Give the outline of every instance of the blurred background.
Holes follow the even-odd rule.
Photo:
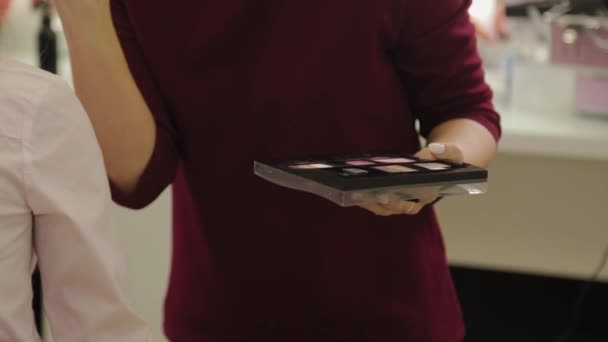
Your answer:
[[[490,168],[490,189],[487,195],[448,199],[439,203],[437,209],[442,223],[455,283],[461,299],[469,333],[466,342],[521,342],[608,341],[608,267],[602,267],[608,245],[608,11],[604,0],[575,0],[525,1],[475,0],[470,13],[480,29],[479,45],[488,81],[495,93],[495,104],[502,116],[504,130],[499,155]],[[171,250],[170,195],[168,191],[144,211],[135,212],[115,207],[129,263],[131,293],[135,306],[152,326],[156,341],[164,341],[162,333],[162,308],[168,277]],[[53,14],[29,0],[0,0],[0,53],[58,73],[71,82],[69,62],[60,24]]]

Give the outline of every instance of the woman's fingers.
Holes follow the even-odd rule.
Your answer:
[[[433,155],[431,151],[427,148],[423,148],[415,154],[415,158],[416,157],[422,160],[432,160],[436,159]]]
[[[360,207],[369,211],[376,215],[381,216],[391,216],[395,214],[393,213],[380,204],[376,203],[366,203],[368,204],[359,205]]]
[[[391,212],[397,214],[407,214],[415,210],[416,208],[417,203],[416,202],[397,199],[391,201],[387,204],[382,205]]]
[[[359,206],[377,215],[383,216],[402,215],[416,215],[428,204],[435,200],[435,197],[431,198],[425,198],[418,201],[411,201],[400,199],[399,194],[395,193],[383,193],[377,196],[378,201],[365,203]]]
[[[413,215],[418,214],[423,207],[424,206],[416,202],[402,201],[398,201],[385,205],[377,203],[371,203],[360,205],[360,207],[380,216],[407,215]]]
[[[359,206],[377,215],[383,216],[400,215],[416,215],[427,205],[436,201],[439,188],[434,186],[433,188],[410,189],[404,194],[399,194],[399,192],[383,192],[375,195],[368,194],[361,198],[362,202]],[[456,163],[463,163],[464,159],[463,153],[458,145],[449,143],[432,143],[427,146],[414,155],[422,160],[434,160],[439,159],[449,161]],[[413,197],[417,198],[416,202],[409,199]]]
[[[464,155],[461,148],[458,145],[449,143],[444,144],[442,143],[430,143],[427,148],[436,159],[440,159],[450,161],[456,163],[464,163]]]

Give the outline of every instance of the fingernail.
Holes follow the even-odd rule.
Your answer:
[[[445,145],[440,143],[432,143],[428,145],[429,150],[434,154],[439,155],[445,153]]]

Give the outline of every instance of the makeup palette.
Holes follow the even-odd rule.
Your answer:
[[[417,200],[421,198],[479,194],[486,193],[488,171],[468,164],[458,164],[442,160],[426,161],[403,153],[387,153],[377,154],[369,153],[326,157],[299,159],[295,161],[255,161],[254,166],[255,174],[271,182],[288,188],[312,193],[330,200],[339,205],[347,207],[377,200],[378,196],[390,193],[406,200]]]

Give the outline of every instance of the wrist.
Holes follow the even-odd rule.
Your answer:
[[[86,27],[86,25],[69,24],[65,21],[63,21],[63,29],[66,40],[70,46],[77,48],[84,48],[102,51],[107,47],[111,47],[118,42],[114,29],[105,25],[101,26],[97,26],[97,28]]]
[[[116,60],[116,58],[122,58],[122,48],[118,39],[113,30],[106,29],[91,33],[84,30],[79,31],[63,28],[71,57],[82,62],[88,61],[93,62],[97,62],[101,60]]]

